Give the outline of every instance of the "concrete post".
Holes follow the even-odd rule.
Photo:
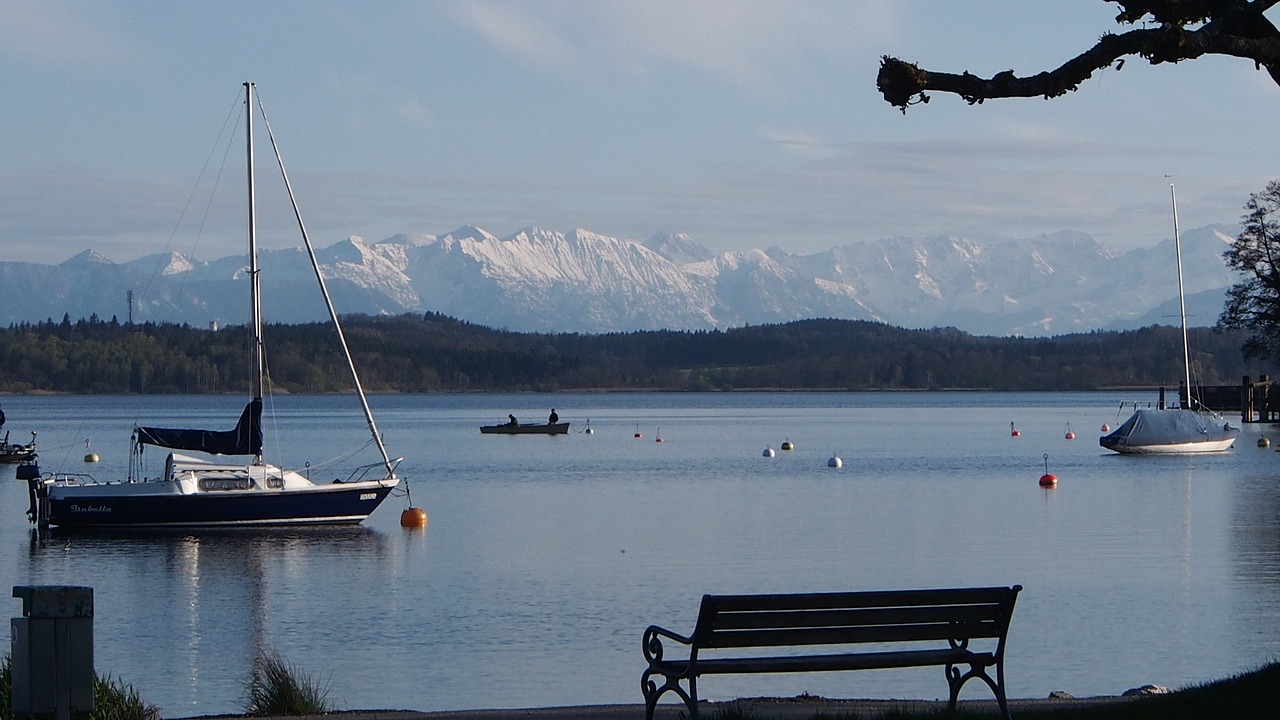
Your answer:
[[[86,716],[93,711],[93,687],[95,675],[93,663],[93,592],[91,587],[71,586],[13,586],[13,596],[23,599],[22,618],[11,618],[11,644],[12,711],[14,715],[42,716],[60,720],[70,720],[73,716]]]

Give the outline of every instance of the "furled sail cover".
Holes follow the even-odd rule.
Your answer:
[[[1108,437],[1123,438],[1130,445],[1155,445],[1194,442],[1209,439],[1227,429],[1217,424],[1207,417],[1193,411],[1176,409],[1156,410],[1143,408],[1137,411]]]
[[[262,447],[263,437],[261,424],[262,400],[255,397],[245,408],[235,428],[228,431],[216,431],[193,429],[176,429],[145,427],[137,427],[135,431],[138,444],[148,444],[173,449],[199,451],[212,454],[235,455],[260,455]]]

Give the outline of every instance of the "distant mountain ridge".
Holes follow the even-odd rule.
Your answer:
[[[355,236],[316,251],[336,305],[342,313],[395,314],[435,311],[477,324],[518,331],[599,333],[651,329],[711,329],[821,317],[870,320],[911,328],[952,326],[973,334],[1038,336],[1176,323],[1165,307],[1178,296],[1172,239],[1153,247],[1123,252],[1101,246],[1088,234],[1066,231],[1024,240],[985,243],[957,237],[895,238],[846,245],[810,255],[791,254],[776,247],[714,254],[684,234],[660,233],[640,243],[578,229],[565,233],[530,227],[502,239],[478,227],[464,227],[443,235],[403,234],[372,243]],[[205,262],[173,252],[116,264],[88,249],[56,266],[0,261],[0,319],[6,324],[69,317],[128,318],[127,291],[134,291],[133,321],[166,321],[198,325],[245,323],[247,256],[232,256]],[[1221,258],[1236,233],[1229,226],[1211,225],[1182,233],[1184,280],[1193,325],[1213,325],[1234,277]],[[302,248],[261,252],[266,321],[296,323],[320,320],[313,273]]]

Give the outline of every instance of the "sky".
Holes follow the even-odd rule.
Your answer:
[[[373,242],[401,233],[439,235],[470,224],[502,237],[531,226],[566,232],[579,228],[632,241],[678,231],[716,252],[775,247],[801,255],[880,238],[947,235],[994,243],[1075,229],[1120,250],[1153,245],[1172,235],[1168,185],[1175,182],[1181,229],[1239,221],[1246,200],[1280,175],[1276,122],[1280,115],[1280,88],[1248,60],[1214,57],[1158,67],[1131,57],[1121,70],[1103,70],[1064,98],[994,100],[974,107],[947,93],[902,113],[885,102],[874,86],[881,55],[893,55],[935,71],[1031,74],[1057,66],[1089,47],[1105,32],[1121,32],[1115,5],[1101,0],[787,0],[436,0],[431,2],[0,0],[0,63],[4,76],[0,134],[0,260],[59,263],[89,248],[119,263],[173,248],[205,260],[245,252],[244,216],[225,195],[243,192],[243,150],[227,148],[246,80],[256,83],[313,242],[324,247],[356,234]],[[270,190],[258,190],[262,246],[296,247],[287,208]]]

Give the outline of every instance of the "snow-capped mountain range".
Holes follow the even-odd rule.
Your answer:
[[[821,317],[873,320],[910,328],[953,326],[973,334],[1038,336],[1177,323],[1177,278],[1172,239],[1149,248],[1122,252],[1101,246],[1087,234],[1069,231],[1024,240],[984,243],[956,237],[892,238],[847,245],[810,255],[791,254],[777,248],[711,253],[684,234],[660,233],[641,243],[580,230],[564,233],[529,227],[502,239],[474,226],[441,235],[398,235],[374,243],[354,236],[318,251],[328,286],[341,313],[394,314],[434,311],[479,324],[516,331],[595,333],[647,329],[711,329]],[[133,291],[133,321],[236,324],[246,322],[246,255],[205,262],[171,252],[116,264],[89,250],[58,265],[0,262],[0,319],[5,323],[88,317],[128,319],[127,292]],[[1237,279],[1220,258],[1236,232],[1216,224],[1182,233],[1182,255],[1189,316],[1193,325],[1212,325],[1221,311],[1225,289]],[[267,322],[297,323],[322,319],[324,312],[305,251],[293,249],[261,253],[264,305]]]

